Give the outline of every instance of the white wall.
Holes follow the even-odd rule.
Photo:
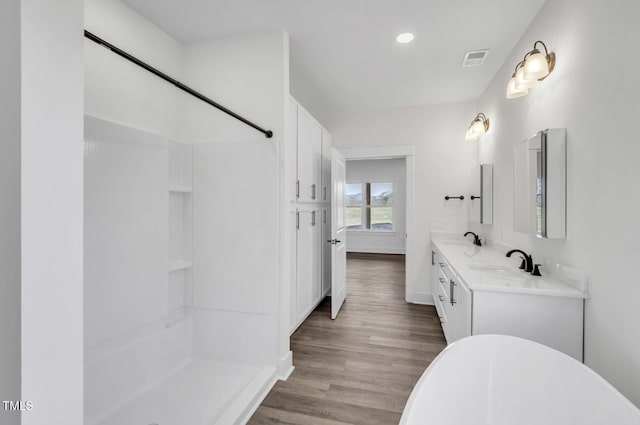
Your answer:
[[[348,231],[347,248],[348,252],[361,252],[378,253],[405,254],[406,214],[406,159],[402,158],[393,159],[367,160],[357,160],[347,161],[346,174],[348,183],[384,182],[393,183],[394,195],[392,216],[393,232],[359,231]]]
[[[640,85],[637,75],[640,59],[634,53],[640,49],[640,27],[636,24],[640,11],[640,2],[620,0],[606,2],[595,0],[548,0],[480,99],[478,109],[491,118],[491,130],[479,142],[479,162],[494,163],[495,199],[495,225],[475,228],[494,238],[531,252],[537,258],[546,257],[584,271],[590,275],[591,297],[586,303],[585,362],[640,406],[640,325],[640,286],[637,281],[637,263],[640,252],[636,228],[640,211],[640,201],[636,195],[640,172],[637,162],[640,155],[637,133]],[[513,144],[543,128],[567,127],[567,187],[567,239],[559,241],[542,240],[513,232],[513,170],[512,166]],[[543,40],[557,56],[556,70],[526,97],[513,100],[504,99],[506,85],[515,65],[537,40]]]
[[[83,2],[79,0],[63,0],[54,2],[42,0],[25,0],[21,2],[22,78],[22,157],[21,161],[22,195],[21,203],[22,225],[22,400],[33,400],[34,409],[22,415],[22,425],[59,424],[79,425],[83,423],[83,349],[82,345],[83,309],[83,63]]]
[[[182,136],[183,114],[183,104],[188,96],[170,84],[118,56],[90,40],[85,39],[85,113],[103,119],[177,140]],[[182,78],[183,46],[119,0],[85,0],[85,27],[89,31],[177,79]]]
[[[463,232],[467,229],[468,213],[467,205],[458,201],[445,201],[443,196],[463,194],[467,191],[469,171],[477,162],[477,144],[464,142],[464,131],[477,112],[474,103],[435,106],[414,107],[373,112],[343,117],[335,123],[332,133],[334,146],[338,148],[351,147],[400,145],[413,145],[415,166],[415,202],[414,206],[415,224],[413,231],[413,247],[407,246],[407,250],[412,249],[415,260],[408,274],[414,276],[412,284],[416,294],[407,294],[407,300],[426,302],[432,299],[430,285],[431,263],[429,236],[433,230]]]
[[[276,148],[284,136],[284,101],[288,99],[283,91],[288,88],[288,80],[285,82],[285,66],[288,66],[288,35],[282,30],[269,31],[213,40],[187,45],[184,50],[184,77],[187,84],[209,97],[260,126],[274,132],[274,139],[266,140],[261,133],[200,101],[189,97],[186,103],[182,139],[191,143],[242,140],[264,139]]]
[[[0,137],[0,216],[0,336],[3,347],[0,351],[0,400],[20,400],[20,213],[20,68],[20,0],[5,1],[0,19],[0,53],[4,59],[0,72]],[[19,413],[9,413],[0,408],[0,423],[14,425],[19,423]]]

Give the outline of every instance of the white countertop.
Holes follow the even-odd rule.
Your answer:
[[[580,298],[588,298],[586,276],[556,264],[552,275],[548,270],[542,269],[543,276],[534,276],[519,269],[520,255],[514,254],[511,258],[507,258],[505,254],[489,246],[477,247],[468,239],[441,238],[432,236],[431,242],[446,259],[449,265],[458,276],[473,291],[489,291]]]

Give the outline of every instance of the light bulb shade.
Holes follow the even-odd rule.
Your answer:
[[[483,135],[486,132],[484,124],[482,120],[478,119],[476,119],[472,125],[471,127],[471,131],[474,136],[479,137]]]
[[[471,127],[469,127],[466,132],[465,137],[465,141],[473,141],[477,140],[477,137],[474,136],[472,132]]]
[[[539,52],[537,52],[530,55],[527,59],[523,68],[523,79],[526,81],[536,81],[545,77],[550,73],[549,64],[546,56]]]
[[[518,98],[524,96],[528,93],[528,89],[516,89],[515,85],[516,83],[515,77],[512,77],[509,82],[507,87],[506,98],[511,99]]]
[[[538,80],[526,80],[524,77],[524,69],[527,63],[519,68],[516,72],[515,79],[515,83],[514,87],[518,90],[527,90],[533,87],[538,84]]]
[[[465,137],[465,141],[474,141],[480,138],[484,134],[488,131],[489,127],[489,121],[483,113],[479,113],[471,122],[466,132]]]

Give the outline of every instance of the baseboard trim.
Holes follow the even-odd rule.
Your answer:
[[[406,250],[403,248],[381,248],[359,247],[348,247],[346,252],[363,253],[388,254],[405,254]]]
[[[435,305],[433,296],[431,293],[419,292],[414,292],[411,296],[407,296],[406,301],[410,303],[426,305]]]
[[[278,360],[276,375],[276,378],[280,380],[286,381],[293,371],[294,367],[292,363],[292,351],[289,351],[286,355],[279,359]]]

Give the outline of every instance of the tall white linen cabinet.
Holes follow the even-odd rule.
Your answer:
[[[292,144],[291,149],[294,153],[290,162],[291,171],[290,198],[290,224],[293,229],[291,233],[292,256],[290,298],[290,333],[292,334],[331,290],[331,244],[327,242],[331,237],[331,134],[295,100],[290,97],[290,132]]]

